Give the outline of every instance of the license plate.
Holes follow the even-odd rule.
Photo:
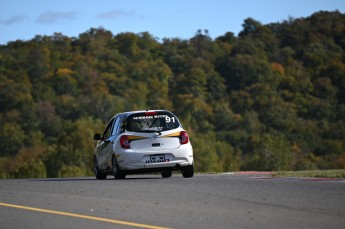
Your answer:
[[[160,163],[169,162],[169,159],[165,159],[165,155],[151,155],[150,157],[150,161],[146,161],[146,163]]]

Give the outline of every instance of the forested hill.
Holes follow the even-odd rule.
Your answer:
[[[47,177],[92,175],[92,161],[94,145],[93,134],[102,131],[108,119],[118,112],[142,109],[168,109],[175,113],[189,132],[194,149],[196,170],[211,172],[245,170],[295,170],[345,168],[345,14],[336,12],[318,12],[306,18],[292,19],[265,25],[249,17],[243,24],[243,29],[237,36],[230,32],[212,40],[207,30],[200,30],[189,40],[174,38],[158,39],[146,32],[137,34],[131,33],[113,34],[103,28],[92,28],[74,39],[55,32],[52,36],[38,36],[28,41],[14,41],[0,47],[0,178],[23,177]]]

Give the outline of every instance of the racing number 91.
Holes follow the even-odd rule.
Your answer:
[[[165,119],[167,123],[170,123],[172,121],[174,124],[175,122],[175,117],[172,117],[166,116]]]

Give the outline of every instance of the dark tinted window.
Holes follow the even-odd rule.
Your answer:
[[[170,130],[178,128],[180,124],[177,118],[172,113],[166,112],[144,112],[142,113],[138,113],[128,116],[126,124],[126,130],[136,132],[158,132]]]
[[[108,124],[103,134],[103,138],[106,139],[111,136],[112,124],[113,126],[114,119],[112,119]]]
[[[113,128],[112,131],[112,135],[111,133],[112,136],[117,134],[119,129],[119,125],[121,118],[119,117],[117,117]]]

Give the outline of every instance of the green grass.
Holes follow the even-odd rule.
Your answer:
[[[345,169],[340,169],[338,170],[323,170],[303,171],[277,171],[272,173],[272,176],[277,177],[305,177],[324,178],[345,178]]]

